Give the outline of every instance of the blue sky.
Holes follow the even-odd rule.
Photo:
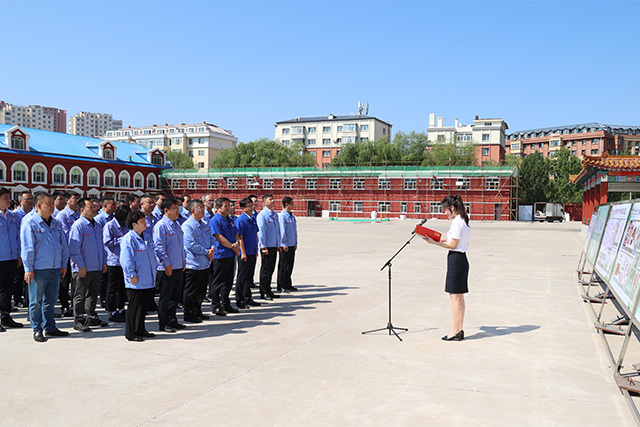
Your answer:
[[[640,31],[637,24],[640,4],[633,2],[465,2],[303,1],[295,2],[247,1],[25,2],[0,0],[3,32],[3,65],[0,77],[0,99],[19,105],[37,104],[67,109],[69,116],[81,111],[111,113],[126,125],[141,126],[153,124],[206,121],[231,130],[242,142],[272,136],[275,122],[302,116],[356,113],[358,101],[370,102],[370,114],[393,124],[393,131],[426,131],[430,111],[444,117],[445,124],[452,124],[455,117],[468,124],[475,115],[505,118],[511,131],[594,121],[624,125],[640,125]]]

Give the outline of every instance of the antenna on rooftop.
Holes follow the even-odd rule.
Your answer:
[[[366,110],[365,115],[368,115],[369,108],[369,104],[367,101],[366,106]]]
[[[358,111],[359,111],[358,115],[361,116],[363,111],[364,105],[359,100],[358,102]]]

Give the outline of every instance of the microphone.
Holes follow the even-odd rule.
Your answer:
[[[419,226],[421,226],[425,223],[426,223],[428,219],[426,218],[422,220],[419,224]],[[412,233],[413,234],[415,234],[417,230],[417,226]]]

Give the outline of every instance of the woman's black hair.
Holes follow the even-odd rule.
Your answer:
[[[138,222],[141,219],[145,218],[145,214],[143,212],[139,211],[133,211],[128,214],[126,224],[127,222],[127,227],[132,230],[133,230],[133,224]]]
[[[457,195],[450,196],[445,197],[441,204],[444,210],[448,209],[451,206],[453,206],[463,219],[468,227],[469,223],[469,219],[463,202],[461,196]]]
[[[118,222],[118,223],[122,225],[126,225],[127,216],[131,213],[131,209],[126,205],[117,206],[114,216]]]

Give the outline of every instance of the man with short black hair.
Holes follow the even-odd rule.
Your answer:
[[[244,251],[238,259],[238,272],[236,284],[236,307],[241,308],[248,308],[252,306],[260,306],[260,303],[255,302],[252,298],[251,291],[255,269],[258,251],[258,240],[257,235],[258,231],[258,227],[256,222],[252,216],[253,210],[253,203],[250,198],[245,198],[239,201],[240,206],[243,210],[243,214],[236,219],[235,224],[243,243]]]
[[[16,306],[21,305],[24,307],[28,307],[28,286],[24,280],[24,266],[19,261],[13,284],[11,293],[13,296],[14,302]],[[18,223],[18,231],[24,218],[27,215],[35,213],[33,208],[34,204],[34,199],[29,191],[23,191],[20,193],[19,206],[12,212]]]
[[[282,250],[279,255],[277,283],[277,290],[286,293],[299,290],[292,285],[291,277],[295,259],[295,254],[298,242],[297,236],[297,221],[293,213],[294,205],[293,198],[286,196],[282,199],[283,208],[282,212],[278,215],[279,219],[280,233],[280,246]]]
[[[56,218],[60,224],[63,230],[68,244],[69,240],[69,234],[71,227],[75,221],[79,219],[80,213],[78,210],[78,204],[79,196],[76,192],[68,190],[64,194],[66,207],[56,215]],[[72,274],[71,264],[69,259],[65,274],[62,278],[60,283],[59,296],[62,316],[67,317],[73,316],[73,312],[69,307],[71,297],[70,296],[70,290],[73,295],[73,291],[71,290]]]
[[[106,327],[108,323],[99,319],[96,310],[97,298],[100,284],[101,274],[107,272],[106,255],[103,239],[103,229],[95,220],[96,211],[94,203],[88,198],[79,199],[78,205],[81,217],[72,225],[69,236],[69,253],[73,274],[74,285],[73,308],[75,320],[74,329],[83,332],[91,332],[90,326]]]
[[[155,196],[155,206],[152,212],[152,215],[155,221],[156,222],[160,221],[163,217],[164,216],[164,212],[162,210],[162,204],[163,202],[166,198],[166,196],[162,194],[159,194]],[[147,225],[148,227],[148,222]]]
[[[54,200],[54,211],[52,215],[55,218],[59,212],[60,212],[65,208],[66,204],[65,195],[64,191],[59,190],[54,192],[52,196]]]
[[[259,230],[258,234],[261,251],[260,292],[262,299],[270,300],[281,297],[273,293],[271,287],[271,282],[276,263],[277,253],[281,251],[280,244],[280,230],[278,216],[273,210],[274,206],[274,199],[272,194],[268,193],[263,196],[263,210],[257,215],[257,222]]]
[[[30,300],[29,311],[31,325],[34,332],[34,340],[38,342],[44,342],[48,339],[43,335],[43,329],[47,336],[67,336],[68,332],[60,331],[56,326],[54,316],[54,306],[58,295],[60,276],[65,274],[68,261],[68,252],[67,241],[60,223],[51,215],[54,209],[53,200],[49,194],[40,191],[35,198],[36,214],[30,215],[25,218],[21,226],[20,236],[21,246],[21,256],[25,269],[24,279],[29,285],[29,296]]]
[[[125,202],[132,212],[140,210],[140,198],[138,195],[130,193],[125,196]]]
[[[19,233],[20,222],[14,213],[8,209],[11,201],[10,192],[6,187],[0,187],[0,332],[5,332],[4,327],[23,327],[22,323],[15,322],[10,315],[11,311],[11,298],[18,266],[21,265]]]
[[[182,291],[184,269],[186,265],[186,255],[184,247],[184,239],[182,230],[177,222],[179,214],[179,205],[176,198],[167,198],[162,203],[162,208],[164,215],[155,225],[153,231],[153,239],[156,256],[159,262],[158,270],[160,294],[158,305],[159,330],[166,332],[176,332],[176,329],[184,329],[185,325],[178,323],[176,315],[176,311]]]
[[[113,197],[109,196],[104,196],[101,201],[101,211],[95,216],[95,220],[104,230],[107,223],[114,219],[114,214],[116,210],[117,206]],[[101,301],[101,307],[106,308],[108,281],[109,283],[108,272],[101,275],[101,278],[99,294]]]
[[[124,308],[126,298],[125,281],[120,261],[121,250],[120,245],[121,240],[129,231],[126,222],[127,218],[131,211],[126,204],[117,208],[114,215],[114,219],[108,222],[103,229],[103,240],[106,250],[107,256],[106,258],[108,285],[103,297],[106,301],[106,308],[110,314],[109,321],[118,322],[122,323],[126,321]]]

